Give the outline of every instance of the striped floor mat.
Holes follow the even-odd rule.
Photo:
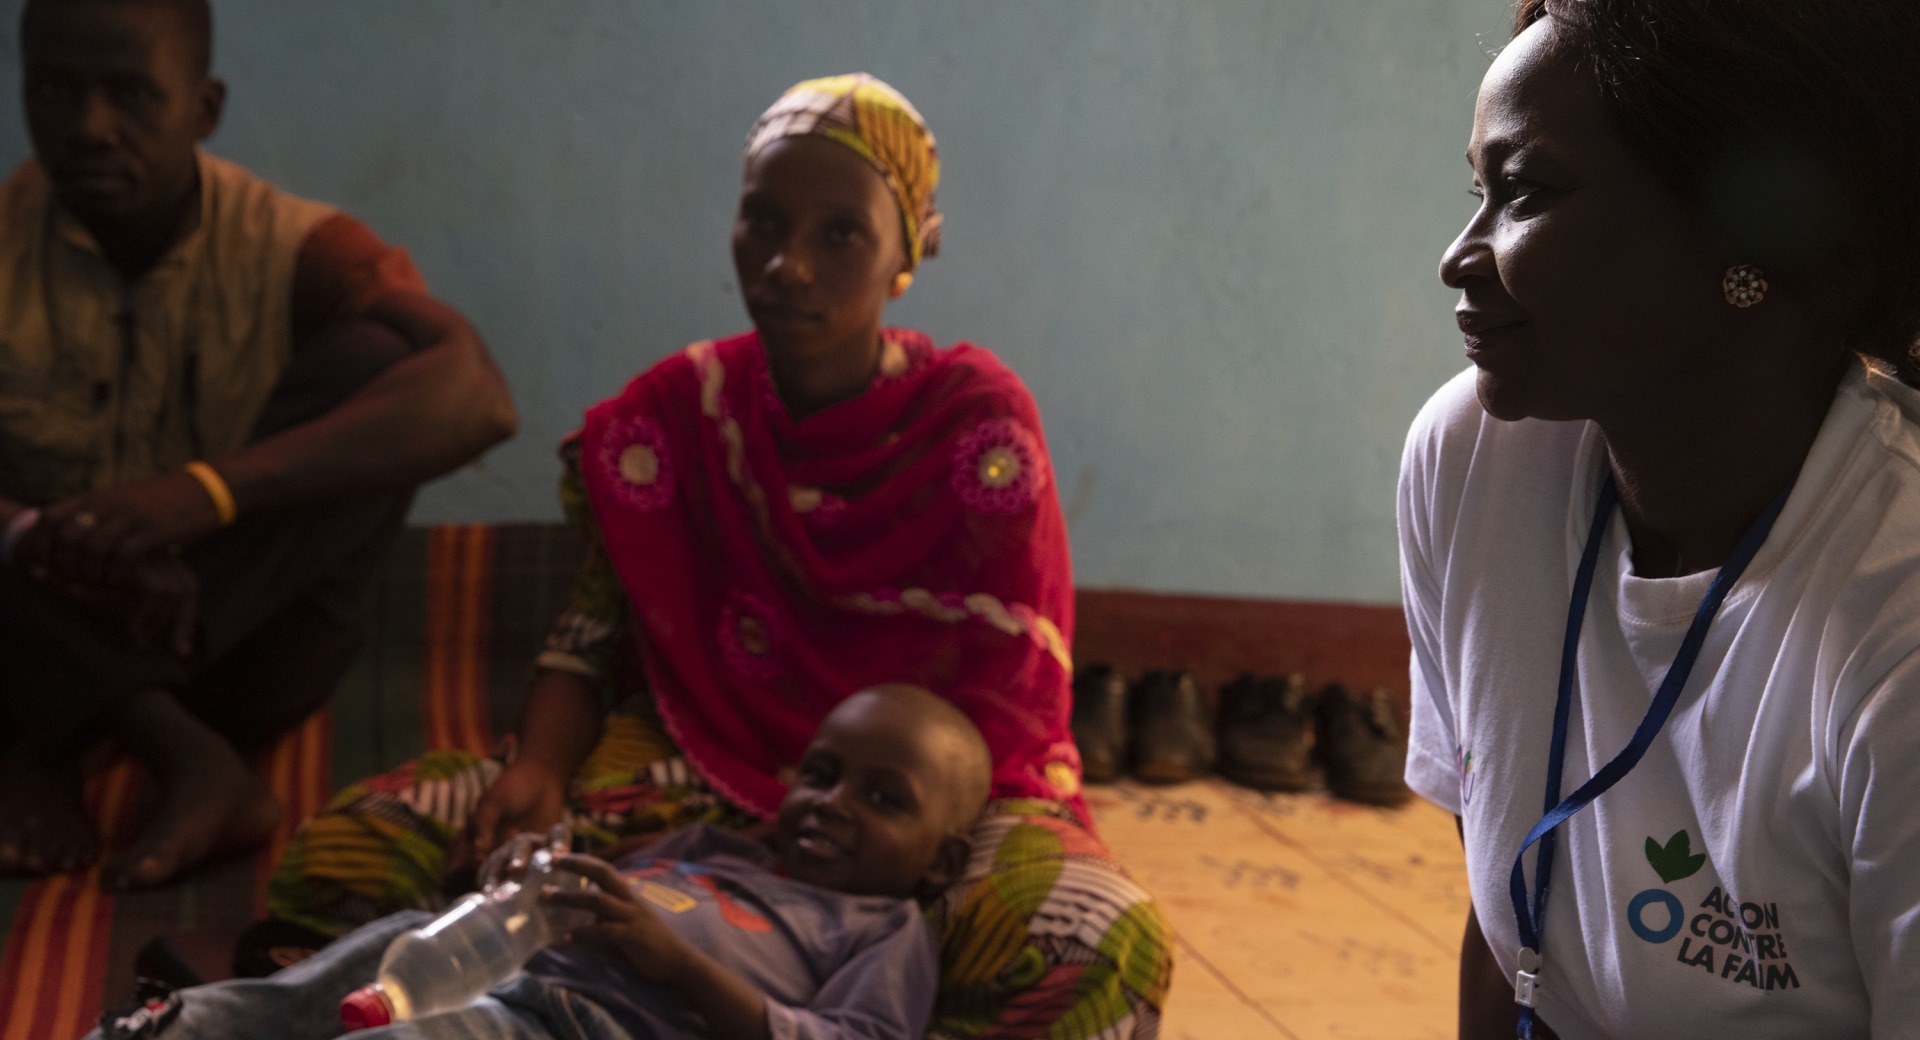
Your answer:
[[[74,1040],[92,1027],[105,998],[120,999],[131,992],[133,954],[152,937],[166,935],[183,949],[225,950],[242,927],[261,913],[268,870],[297,823],[319,807],[336,784],[393,767],[432,747],[484,751],[513,724],[531,661],[547,625],[561,609],[577,551],[572,534],[557,525],[439,527],[404,531],[380,579],[373,631],[334,702],[281,742],[258,766],[288,810],[286,823],[267,848],[253,857],[210,865],[176,885],[154,892],[111,894],[99,890],[97,872],[36,882],[0,881],[0,931],[7,938],[0,962],[0,1040]],[[88,805],[111,842],[124,843],[132,834],[143,794],[138,767],[123,761],[88,780]]]

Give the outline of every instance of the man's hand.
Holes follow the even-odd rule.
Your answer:
[[[647,982],[678,988],[684,981],[689,966],[696,960],[695,951],[676,933],[665,925],[655,910],[640,900],[632,884],[607,861],[589,856],[569,855],[555,857],[554,868],[581,876],[597,886],[597,890],[548,889],[541,898],[553,905],[585,910],[594,915],[593,923],[577,928],[567,937],[570,941],[594,943],[619,952]]]
[[[143,648],[161,646],[182,659],[192,656],[199,619],[200,587],[198,574],[173,552],[164,552],[116,571],[111,577],[113,584],[89,585],[62,579],[40,566],[32,567],[36,576],[67,598],[86,605],[119,612],[126,617],[134,645]]]
[[[136,481],[71,498],[44,509],[39,521],[24,534],[14,556],[17,564],[60,584],[97,588],[120,588],[135,583],[137,566],[166,552],[193,544],[220,527],[218,512],[205,489],[191,475],[181,472]]]
[[[538,761],[522,758],[506,768],[483,795],[475,809],[471,823],[467,862],[482,863],[502,843],[520,833],[546,834],[564,817],[567,782]]]

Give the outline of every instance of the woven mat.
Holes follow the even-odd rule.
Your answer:
[[[282,741],[258,766],[287,809],[286,822],[269,847],[250,857],[207,866],[175,885],[152,892],[117,894],[100,891],[97,872],[36,882],[0,881],[0,930],[7,936],[0,964],[0,1040],[74,1040],[93,1026],[105,998],[119,1000],[131,993],[133,955],[152,937],[165,935],[183,948],[224,951],[241,928],[262,913],[267,872],[298,821],[313,813],[338,784],[393,767],[433,747],[485,751],[515,724],[531,662],[547,627],[562,608],[578,551],[576,536],[559,525],[437,527],[404,531],[381,577],[369,640],[331,705]],[[139,769],[123,761],[88,779],[88,802],[112,844],[129,841],[144,798]],[[226,971],[223,953],[216,964],[202,970]]]

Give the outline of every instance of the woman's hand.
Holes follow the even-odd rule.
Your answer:
[[[601,945],[620,953],[650,983],[678,988],[684,983],[690,965],[697,959],[695,951],[676,933],[665,925],[656,911],[641,900],[632,884],[607,861],[594,857],[573,854],[555,857],[553,868],[583,877],[598,888],[575,891],[549,888],[542,898],[553,905],[585,910],[594,916],[593,923],[574,929],[568,939]]]
[[[546,834],[563,819],[566,807],[567,780],[538,760],[523,757],[508,766],[483,795],[475,809],[470,828],[468,862],[481,863],[507,839],[522,833]]]

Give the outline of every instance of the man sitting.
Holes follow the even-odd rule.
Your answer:
[[[106,868],[110,885],[159,885],[209,856],[264,841],[280,811],[245,759],[324,702],[355,652],[377,565],[418,483],[462,465],[514,430],[509,391],[473,328],[429,295],[409,259],[343,212],[281,192],[245,170],[199,151],[220,120],[226,87],[210,75],[211,17],[206,0],[28,0],[21,16],[24,106],[34,154],[0,189],[0,667],[0,873],[35,874],[83,869],[99,856],[100,837],[81,804],[80,749],[110,735],[145,763],[161,795],[134,843]]]

